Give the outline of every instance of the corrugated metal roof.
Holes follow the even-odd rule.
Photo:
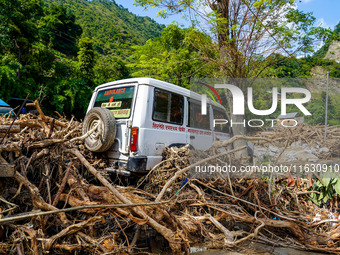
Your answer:
[[[0,106],[7,107],[9,107],[9,105],[2,100],[0,98]]]

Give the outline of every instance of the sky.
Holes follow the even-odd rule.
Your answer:
[[[181,24],[185,24],[187,27],[188,22],[183,19],[181,15],[172,16],[172,17],[166,19],[158,17],[157,18],[157,13],[160,9],[148,7],[145,11],[144,7],[136,6],[134,4],[134,0],[114,0],[117,4],[121,5],[125,8],[126,8],[131,12],[139,16],[147,16],[153,19],[158,23],[167,25],[173,23],[171,22],[175,21]]]
[[[318,26],[320,23],[324,27],[329,27],[333,29],[340,21],[340,0],[298,0],[298,9],[307,12],[313,12],[313,14],[316,19]],[[172,23],[174,21],[189,27],[189,22],[184,20],[180,15],[173,16],[169,18],[165,19],[156,16],[159,9],[148,7],[147,11],[142,7],[135,6],[133,0],[115,0],[117,4],[119,4],[126,8],[131,12],[140,16],[148,16],[156,21],[156,22],[167,25]]]
[[[317,22],[321,22],[323,27],[329,27],[333,29],[340,21],[340,0],[301,0],[301,3],[298,3],[298,9],[303,11],[306,12],[313,12],[313,16],[316,18]]]

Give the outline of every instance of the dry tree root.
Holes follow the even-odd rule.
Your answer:
[[[332,157],[340,157],[340,146],[339,142],[340,136],[340,126],[331,126],[327,128],[327,140],[324,140],[324,133],[325,125],[310,126],[312,125],[303,125],[288,129],[284,128],[277,128],[272,131],[268,132],[258,132],[254,137],[261,137],[265,140],[258,140],[257,144],[265,144],[269,139],[275,144],[286,144],[286,147],[290,145],[295,142],[301,141],[301,143],[313,146],[317,144],[321,147],[325,147],[329,148],[329,152],[324,154],[322,157],[326,159]]]
[[[180,253],[181,249],[181,244],[180,239],[177,234],[177,233],[170,229],[160,224],[154,219],[147,214],[144,210],[138,207],[134,207],[136,208],[132,208],[132,211],[140,217],[144,219],[147,223],[159,233],[168,241],[171,248],[174,253]],[[65,151],[73,154],[77,156],[80,160],[87,168],[106,188],[116,197],[123,203],[132,204],[132,202],[124,196],[105,178],[93,167],[90,164],[78,150],[72,149]]]

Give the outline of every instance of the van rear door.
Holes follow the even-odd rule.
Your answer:
[[[129,143],[130,129],[133,116],[135,96],[137,91],[137,87],[136,84],[125,84],[123,85],[119,85],[109,86],[98,90],[94,103],[93,107],[100,107],[109,109],[113,114],[116,120],[117,130],[115,141],[113,145],[107,153],[110,159],[119,159],[126,160],[129,153]]]

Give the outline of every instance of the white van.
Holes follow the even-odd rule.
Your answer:
[[[85,144],[88,149],[95,152],[105,152],[110,162],[111,168],[109,170],[128,175],[132,172],[142,172],[150,170],[162,160],[162,154],[166,146],[182,146],[188,144],[195,149],[204,150],[209,149],[215,139],[224,140],[230,139],[231,135],[230,128],[226,125],[220,125],[213,128],[213,119],[229,119],[223,106],[208,99],[207,115],[201,115],[201,95],[173,84],[150,78],[134,78],[111,82],[98,86],[93,93],[83,125],[83,133],[85,134],[101,121],[101,130],[93,133],[85,139]]]

